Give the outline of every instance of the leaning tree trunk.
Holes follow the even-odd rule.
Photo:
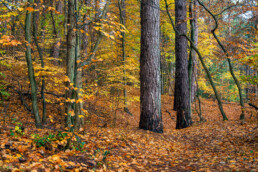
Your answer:
[[[240,102],[242,112],[240,116],[240,120],[244,120],[245,118],[245,108],[243,99],[242,90],[239,82],[235,74],[234,75],[234,70],[232,64],[231,65],[231,60],[229,56],[228,52],[216,34],[217,33],[215,33],[218,28],[218,20],[216,16],[201,2],[198,0],[197,0],[202,7],[211,15],[215,23],[215,25],[211,32],[219,45],[225,54],[226,54],[227,60],[229,67],[230,72],[232,77],[233,78],[236,85],[238,89]]]
[[[159,0],[151,0],[153,1],[145,0],[141,0],[141,44],[140,67],[140,78],[141,84],[140,93],[140,100],[141,112],[140,119],[139,128],[156,132],[161,133],[163,132],[163,127],[161,111],[161,96],[160,73],[160,12],[159,10],[160,4]]]
[[[31,12],[29,11],[26,12],[25,27],[25,31],[26,49],[26,58],[28,70],[29,77],[31,89],[32,100],[32,104],[33,112],[35,119],[35,124],[37,128],[41,128],[42,126],[38,108],[37,99],[37,87],[35,78],[34,71],[32,63],[31,50]],[[33,0],[28,0],[30,6],[31,6],[33,2]]]
[[[176,128],[178,129],[185,128],[191,125],[192,121],[190,111],[190,103],[189,88],[188,71],[187,50],[187,39],[183,36],[176,33],[175,44],[176,66],[175,88],[175,90],[174,107],[177,112],[177,119]],[[175,3],[175,11],[176,29],[181,33],[186,34],[187,30],[186,15],[186,0],[176,0]]]

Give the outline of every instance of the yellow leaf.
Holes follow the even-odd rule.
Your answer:
[[[23,11],[25,9],[23,8],[18,8],[18,11]]]
[[[76,103],[79,103],[84,101],[82,99],[78,99],[77,101],[76,99]]]

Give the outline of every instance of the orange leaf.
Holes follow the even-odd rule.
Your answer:
[[[27,7],[26,10],[31,12],[35,11],[34,8],[30,7]]]

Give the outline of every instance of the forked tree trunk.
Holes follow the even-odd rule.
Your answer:
[[[161,94],[160,71],[160,9],[159,11],[160,4],[159,0],[151,0],[153,1],[145,0],[141,0],[141,44],[140,67],[140,78],[141,84],[140,93],[140,104],[141,114],[140,119],[139,128],[156,132],[161,133],[163,132],[163,127],[161,111]]]

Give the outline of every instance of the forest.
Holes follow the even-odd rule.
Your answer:
[[[0,0],[0,172],[27,172],[100,171],[128,172],[149,171],[198,171],[202,172],[219,171],[235,172],[240,171],[252,172],[257,171],[258,115],[258,0],[253,0]]]

